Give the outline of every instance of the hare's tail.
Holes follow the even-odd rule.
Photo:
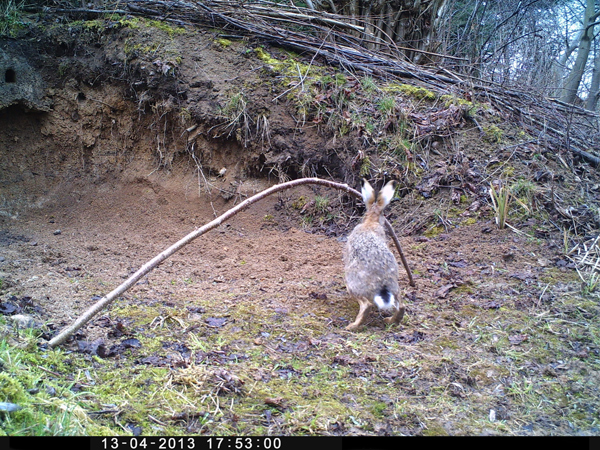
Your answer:
[[[373,301],[380,310],[385,310],[395,308],[396,300],[393,294],[388,290],[387,286],[384,286],[374,297]]]

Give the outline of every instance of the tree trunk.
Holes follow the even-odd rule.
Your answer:
[[[584,29],[581,38],[575,62],[564,84],[561,99],[564,103],[574,103],[577,98],[577,92],[583,76],[590,51],[594,30],[593,23],[596,17],[594,0],[586,0],[586,6],[583,23]]]
[[[571,44],[567,43],[567,47],[564,52],[557,61],[555,59],[551,67],[551,71],[549,75],[549,78],[553,84],[553,88],[551,92],[551,97],[560,98],[562,94],[562,87],[563,83],[561,80],[563,79],[566,72],[566,64],[573,52],[577,49],[585,31],[583,27]]]
[[[592,77],[589,94],[586,100],[585,108],[591,111],[595,111],[597,107],[598,99],[600,92],[600,50],[596,49],[595,55],[593,72]]]
[[[410,60],[417,63],[430,61],[431,57],[423,58],[424,52],[431,52],[438,50],[439,44],[437,37],[438,29],[447,19],[446,15],[448,8],[449,0],[374,0],[370,1],[348,0],[330,0],[340,14],[350,17],[353,24],[366,24],[365,30],[373,30],[374,37],[368,37],[375,41],[381,41],[382,45],[374,44],[369,45],[370,48],[378,49],[386,44],[395,44],[402,48],[403,54]],[[325,2],[313,0],[314,7],[323,9]],[[416,52],[410,49],[421,50]]]

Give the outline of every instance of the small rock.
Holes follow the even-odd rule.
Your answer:
[[[548,259],[543,257],[542,258],[538,258],[537,263],[542,267],[546,267],[550,265],[551,263],[552,262]]]
[[[36,325],[35,321],[32,317],[27,315],[18,314],[16,315],[11,316],[11,318],[19,328],[34,328]]]
[[[479,436],[494,436],[498,434],[495,430],[484,428],[479,434]]]
[[[514,253],[510,252],[503,254],[502,257],[505,262],[509,262],[514,261],[515,257]]]
[[[222,317],[220,318],[210,317],[205,319],[205,323],[210,327],[217,328],[223,327],[227,322],[227,318]]]
[[[10,315],[16,312],[19,312],[20,310],[19,306],[14,303],[10,302],[6,302],[0,303],[0,314],[6,315]]]
[[[56,230],[52,233],[55,235],[59,235],[61,234],[61,230],[59,229]]]
[[[131,431],[134,437],[135,436],[139,436],[142,434],[143,430],[143,428],[139,426],[137,426],[133,424],[128,423],[127,426]]]
[[[9,412],[13,412],[22,409],[19,405],[7,402],[0,402],[0,411]]]

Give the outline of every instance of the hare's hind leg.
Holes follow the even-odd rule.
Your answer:
[[[385,318],[384,321],[389,324],[396,323],[394,324],[399,324],[402,319],[404,315],[405,309],[404,305],[397,305],[397,307],[393,315],[390,317]]]
[[[366,299],[362,298],[358,298],[359,304],[360,305],[359,312],[357,316],[355,321],[346,327],[346,330],[350,331],[354,331],[358,329],[365,321],[367,317],[372,305],[370,301]]]

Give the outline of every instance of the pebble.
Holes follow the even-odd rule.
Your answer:
[[[27,315],[18,314],[16,315],[11,316],[11,318],[19,328],[34,328],[36,325],[35,321],[32,317]]]
[[[21,409],[23,408],[18,405],[13,403],[5,402],[0,402],[0,411],[9,412],[13,412]]]
[[[56,230],[52,233],[55,235],[59,235],[61,234],[61,230],[59,229]]]

